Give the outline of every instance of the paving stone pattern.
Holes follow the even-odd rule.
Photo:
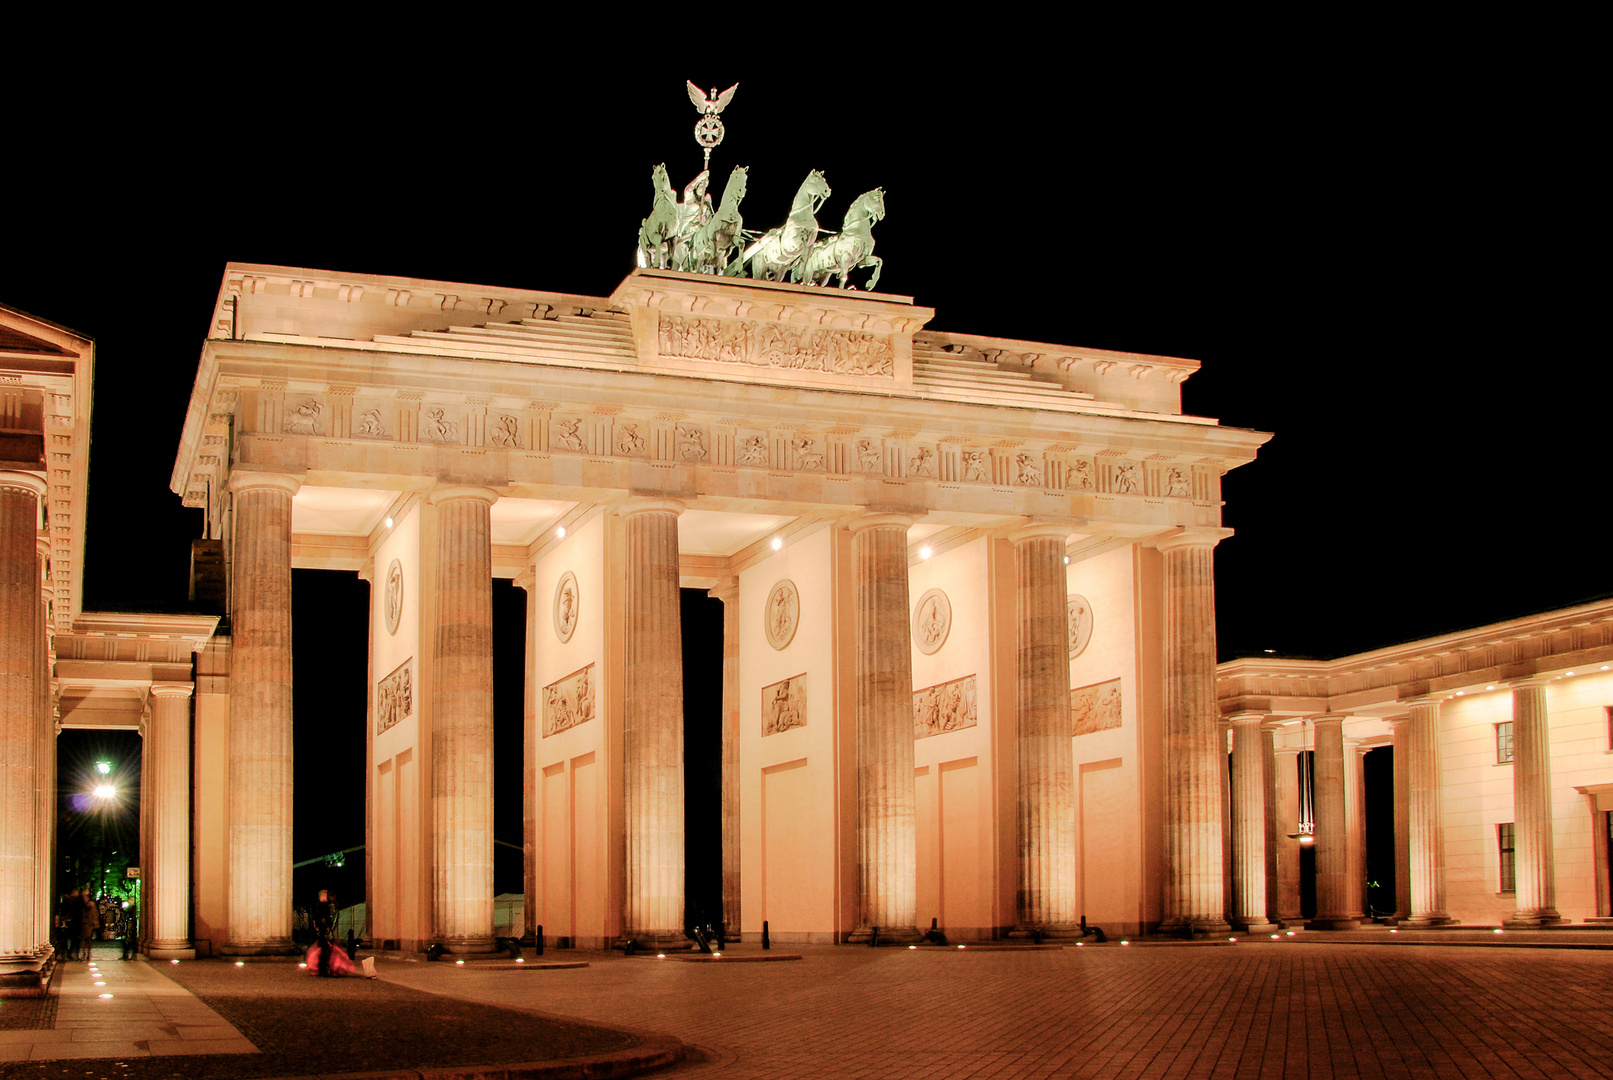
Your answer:
[[[444,979],[418,965],[394,977],[462,996],[668,1033],[705,1050],[705,1061],[682,1065],[669,1075],[693,1078],[840,1078],[1071,1077],[1540,1078],[1613,1076],[1613,953],[1432,946],[1320,945],[1287,940],[1222,946],[1113,945],[1038,952],[952,952],[807,947],[802,963],[719,965],[599,958],[587,969],[533,977],[461,970]]]

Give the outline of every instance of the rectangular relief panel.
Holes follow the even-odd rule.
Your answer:
[[[976,676],[972,674],[913,692],[914,722],[914,738],[919,739],[947,732],[976,726],[978,719],[976,696]]]
[[[412,670],[413,659],[411,656],[377,684],[377,734],[384,732],[413,714],[413,693]]]
[[[1117,678],[1103,682],[1072,689],[1071,694],[1071,709],[1073,725],[1073,735],[1081,735],[1121,727],[1121,680]]]
[[[762,693],[763,737],[807,725],[806,675],[803,673],[764,687]]]
[[[548,737],[594,719],[595,690],[592,675],[593,663],[579,669],[544,687],[543,696],[543,737]]]

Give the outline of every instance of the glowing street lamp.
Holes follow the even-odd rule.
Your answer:
[[[97,798],[103,800],[109,800],[115,798],[116,794],[116,788],[109,784],[103,784],[96,786],[93,790],[93,795]]]
[[[110,772],[112,767],[110,762],[104,760],[100,760],[95,763],[95,769],[98,774],[102,776],[107,776]]]

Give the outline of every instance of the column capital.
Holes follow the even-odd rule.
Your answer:
[[[1507,688],[1514,690],[1548,686],[1556,680],[1548,676],[1540,675],[1533,675],[1527,677],[1509,680],[1506,684]]]
[[[460,500],[479,501],[490,506],[501,498],[501,493],[494,489],[475,485],[439,484],[431,489],[427,498],[428,503],[435,506],[450,501]]]
[[[253,490],[268,490],[281,491],[288,495],[294,496],[303,484],[302,478],[282,473],[235,469],[231,473],[228,483],[229,491],[238,492]]]
[[[0,470],[0,489],[19,489],[43,499],[47,492],[48,486],[44,477],[28,472],[8,470]]]
[[[1245,710],[1223,715],[1220,720],[1224,723],[1229,723],[1236,727],[1245,727],[1257,724],[1262,724],[1268,719],[1268,714],[1262,711]]]
[[[1222,540],[1233,535],[1233,529],[1220,527],[1185,527],[1168,531],[1146,541],[1144,545],[1154,547],[1163,553],[1174,550],[1197,548],[1213,548]]]
[[[680,515],[687,507],[680,500],[641,496],[631,496],[617,505],[614,509],[619,516],[627,518],[643,513],[660,512]]]
[[[190,698],[194,692],[194,685],[190,683],[165,682],[151,684],[149,690],[151,696],[155,698]]]
[[[512,584],[531,595],[536,586],[536,567],[528,566],[512,578]]]
[[[1005,537],[1016,545],[1033,539],[1048,538],[1055,538],[1066,544],[1074,530],[1067,524],[1051,523],[1033,523],[1010,530]]]
[[[737,601],[738,591],[738,582],[736,577],[723,582],[717,586],[707,590],[707,595],[721,602],[727,607]]]
[[[1438,708],[1450,695],[1439,693],[1431,693],[1403,699],[1401,703],[1414,708],[1431,706]]]
[[[916,516],[904,514],[877,512],[868,512],[856,516],[845,522],[845,528],[854,534],[873,528],[899,528],[905,532],[916,522]]]

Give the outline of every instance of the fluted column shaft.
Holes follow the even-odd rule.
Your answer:
[[[143,929],[154,956],[191,949],[189,921],[190,897],[190,837],[191,743],[190,706],[193,688],[189,683],[158,683],[151,686],[151,713],[144,749],[150,780],[148,819],[151,824],[153,849],[145,860],[146,909],[151,924]]]
[[[1407,725],[1409,717],[1388,719],[1392,740],[1393,760],[1394,865],[1396,906],[1391,922],[1398,924],[1408,919],[1411,912],[1409,804],[1409,789],[1407,773]]]
[[[1555,886],[1551,770],[1545,681],[1532,679],[1513,686],[1513,764],[1516,878],[1515,913],[1508,925],[1534,926],[1561,921],[1555,905]]]
[[[55,860],[56,734],[51,698],[51,667],[48,611],[51,584],[48,573],[51,545],[47,536],[40,536],[36,541],[37,564],[40,574],[35,623],[37,669],[34,726],[36,747],[35,788],[36,821],[35,866],[35,941],[49,942],[56,936],[51,932],[54,903],[51,877]]]
[[[916,834],[911,651],[908,602],[907,531],[912,519],[896,515],[868,515],[853,522],[857,727],[857,833],[859,857],[858,922],[852,940],[863,939],[876,926],[883,941],[916,940]]]
[[[621,508],[626,530],[626,558],[623,740],[627,859],[623,936],[645,943],[682,939],[685,913],[685,849],[681,619],[677,520],[682,506],[668,501],[632,499]]]
[[[1065,556],[1068,532],[1064,526],[1023,529],[1013,535],[1017,576],[1016,687],[1016,738],[1018,789],[1019,883],[1017,894],[1018,930],[1078,928],[1076,893],[1074,785]]]
[[[234,497],[234,554],[232,566],[228,917],[226,952],[291,952],[293,799],[291,549],[292,499],[301,482],[288,476],[237,472],[230,481]]]
[[[1164,558],[1165,656],[1165,875],[1162,932],[1225,932],[1222,834],[1221,771],[1226,749],[1221,734],[1214,679],[1216,657],[1213,568],[1214,534],[1182,533],[1158,544]]]
[[[1296,832],[1301,816],[1299,773],[1302,750],[1284,747],[1273,751],[1274,833],[1276,838],[1275,881],[1277,902],[1274,914],[1280,923],[1294,924],[1303,918],[1300,882],[1301,843],[1298,838],[1289,836],[1289,832]]]
[[[499,495],[490,489],[452,486],[435,489],[430,496],[437,524],[431,725],[433,822],[434,940],[453,952],[481,952],[493,949],[493,718],[492,567],[490,510]]]
[[[31,955],[40,942],[37,897],[38,737],[42,641],[39,631],[40,568],[36,543],[40,503],[46,489],[43,480],[31,474],[0,472],[0,961]]]
[[[1345,792],[1346,830],[1349,858],[1348,880],[1354,909],[1366,915],[1366,848],[1364,782],[1364,756],[1367,751],[1355,740],[1345,740]]]
[[[1245,931],[1264,932],[1269,930],[1267,883],[1267,864],[1268,816],[1266,802],[1265,752],[1270,739],[1263,727],[1265,716],[1259,713],[1239,713],[1231,717],[1233,744],[1231,817],[1233,879],[1235,886],[1232,925]]]
[[[1353,887],[1349,830],[1346,753],[1342,732],[1343,716],[1323,716],[1315,720],[1314,780],[1316,887],[1317,916],[1307,924],[1310,929],[1353,929],[1359,925],[1359,890]]]
[[[740,712],[740,636],[737,582],[710,590],[710,595],[723,603],[723,676],[720,744],[721,750],[721,826],[722,860],[721,876],[723,923],[728,937],[737,939],[741,931],[740,798],[739,774]]]
[[[1407,913],[1404,925],[1437,925],[1451,921],[1446,911],[1445,868],[1441,814],[1441,794],[1440,707],[1438,702],[1413,702],[1408,719],[1396,727],[1396,808],[1399,813],[1402,800],[1402,772],[1404,776],[1407,895],[1397,906]]]

